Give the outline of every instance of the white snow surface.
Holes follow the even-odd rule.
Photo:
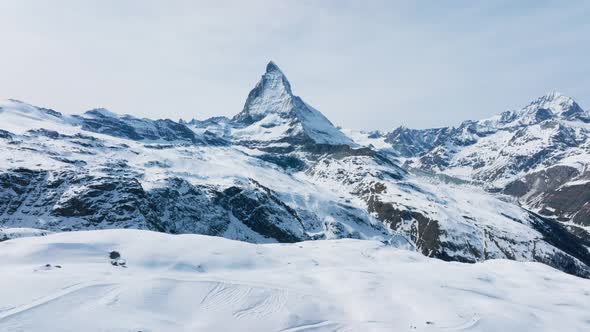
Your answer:
[[[58,113],[55,114],[49,113],[44,109],[16,100],[10,99],[5,100],[0,100],[0,113],[1,125],[0,129],[9,131],[15,134],[22,134],[31,129],[43,128],[50,130],[56,130],[62,133],[67,134],[78,131],[71,126],[76,124],[76,120],[71,117],[62,115]]]
[[[174,235],[134,230],[111,230],[61,233],[42,237],[17,239],[0,243],[0,331],[490,331],[589,331],[590,325],[590,281],[565,274],[542,264],[495,260],[474,264],[450,263],[428,258],[414,252],[393,248],[374,241],[344,240],[258,245],[199,235]],[[127,263],[127,268],[111,265],[108,256],[111,250],[117,250]]]

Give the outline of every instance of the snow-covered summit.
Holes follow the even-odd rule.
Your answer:
[[[267,66],[265,73],[255,87],[250,91],[242,112],[241,112],[234,117],[234,120],[249,124],[260,120],[270,113],[275,113],[279,114],[291,112],[293,106],[292,99],[294,98],[289,81],[277,65],[270,61]]]
[[[266,70],[261,79],[249,94],[242,111],[232,119],[239,125],[233,133],[238,141],[260,142],[273,143],[288,142],[305,144],[309,142],[321,144],[340,145],[353,145],[352,141],[337,128],[320,112],[306,103],[299,97],[293,94],[289,81],[277,65],[272,61],[267,64]]]
[[[528,126],[548,120],[562,120],[573,121],[580,120],[587,123],[590,119],[590,115],[578,105],[573,98],[556,91],[552,91],[532,101],[526,106],[521,109],[508,111],[478,122],[481,125],[490,127],[503,128],[519,126]]]
[[[588,116],[588,112],[584,111],[575,101],[573,98],[562,94],[556,91],[553,91],[537,99],[524,108],[524,113],[533,112],[537,112],[542,109],[549,110],[553,115],[564,119],[571,120],[582,117],[587,120]]]
[[[82,116],[82,117],[93,118],[110,117],[117,118],[121,117],[121,116],[105,108],[96,108],[86,111]]]

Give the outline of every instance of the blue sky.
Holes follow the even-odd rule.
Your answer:
[[[204,118],[217,115],[232,116],[241,110],[247,94],[257,81],[269,59],[275,61],[290,79],[294,92],[322,112],[336,124],[349,128],[387,130],[400,125],[422,128],[457,124],[463,120],[483,118],[522,105],[553,89],[574,97],[585,109],[590,107],[590,1],[306,1],[168,1],[0,0],[0,98],[15,98],[68,113],[78,113],[94,107],[105,107],[115,112],[155,118]]]

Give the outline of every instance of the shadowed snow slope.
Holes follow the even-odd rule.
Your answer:
[[[417,253],[393,248],[374,241],[344,240],[258,245],[199,235],[173,235],[135,230],[111,230],[61,233],[43,237],[16,239],[0,243],[0,331],[7,331],[306,331],[586,331],[590,329],[590,282],[558,271],[541,264],[496,260],[474,264],[448,263],[425,257]],[[108,258],[110,250],[117,250],[127,262],[127,268],[111,265]]]

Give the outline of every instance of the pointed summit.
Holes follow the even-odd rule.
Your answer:
[[[287,140],[301,142],[311,142],[336,145],[341,144],[353,144],[350,140],[326,118],[318,111],[304,102],[300,97],[293,95],[289,81],[281,70],[274,62],[270,61],[266,66],[266,70],[257,84],[250,92],[244,106],[243,110],[231,119],[242,128],[235,132],[236,136],[242,136],[242,140],[273,142]]]
[[[282,75],[282,72],[278,66],[271,60],[267,65],[266,68],[266,73],[277,72],[281,73]]]
[[[242,111],[234,117],[234,120],[246,123],[251,123],[259,120],[270,113],[281,113],[288,112],[292,106],[292,99],[294,98],[289,81],[281,70],[274,62],[270,61],[266,66],[266,70],[257,84],[250,92]]]

